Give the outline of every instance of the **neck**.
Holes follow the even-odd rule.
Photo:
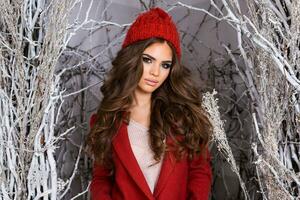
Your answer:
[[[135,107],[149,107],[150,109],[151,103],[151,99],[152,93],[143,93],[137,90],[134,93],[134,100],[132,106]]]

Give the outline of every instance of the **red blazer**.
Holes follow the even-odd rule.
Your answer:
[[[185,158],[180,161],[175,162],[174,157],[171,153],[166,152],[163,161],[160,174],[153,193],[152,194],[134,155],[131,148],[128,136],[127,125],[124,121],[112,143],[113,147],[113,159],[115,168],[114,175],[110,176],[108,170],[99,165],[95,164],[93,170],[92,183],[91,181],[90,189],[92,200],[187,200],[207,200],[209,196],[211,185],[212,174],[211,172],[209,151],[208,153],[207,160],[200,156],[191,161]],[[94,120],[92,116],[91,125]],[[167,139],[167,143],[172,140]]]

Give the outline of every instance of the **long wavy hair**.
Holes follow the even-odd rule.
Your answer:
[[[172,65],[169,75],[163,84],[152,93],[151,113],[149,130],[150,136],[150,146],[154,154],[154,159],[159,162],[162,156],[165,151],[172,151],[178,160],[187,155],[191,159],[195,156],[205,152],[206,147],[209,141],[212,130],[212,126],[207,117],[207,114],[201,106],[201,95],[192,80],[190,71],[179,63],[175,50],[171,43],[167,42],[171,48],[173,53]],[[120,50],[112,63],[112,67],[101,88],[103,98],[97,111],[96,123],[91,129],[88,135],[87,144],[97,163],[101,164],[109,168],[113,168],[112,155],[112,141],[118,130],[122,122],[128,123],[130,118],[130,113],[129,109],[133,101],[133,94],[143,73],[142,54],[147,47],[156,42],[162,43],[166,40],[159,38],[151,38],[149,39],[137,42]],[[171,138],[172,145],[165,142],[167,137]]]

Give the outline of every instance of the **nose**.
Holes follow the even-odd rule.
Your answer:
[[[155,76],[159,76],[160,72],[160,64],[158,63],[154,63],[151,68],[150,73],[151,75]]]

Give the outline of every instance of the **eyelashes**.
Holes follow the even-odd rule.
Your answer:
[[[143,55],[142,60],[143,62],[147,64],[151,64],[153,60],[151,58],[144,56]],[[163,63],[161,66],[165,69],[167,69],[171,67],[173,65],[170,63]]]
[[[150,58],[143,56],[142,58],[143,62],[148,63],[148,64],[152,63],[152,60]]]
[[[163,68],[168,69],[169,67],[170,69],[172,65],[170,64],[162,64]]]

